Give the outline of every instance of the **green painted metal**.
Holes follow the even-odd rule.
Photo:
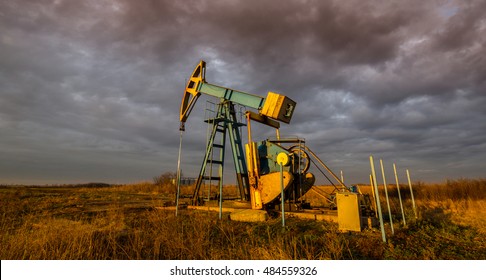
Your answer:
[[[281,197],[281,208],[282,228],[285,228],[285,196],[284,187],[283,164],[281,163],[279,163],[280,175]]]
[[[383,218],[380,201],[379,195],[375,169],[373,156],[370,156],[370,163],[372,175],[372,180],[374,185],[374,189],[376,197],[376,202],[380,224],[380,227],[382,235],[382,239],[385,244],[386,242],[386,236],[384,226]]]
[[[226,104],[225,116],[227,121],[227,129],[229,137],[233,159],[236,175],[237,182],[239,190],[240,197],[247,201],[250,199],[249,188],[247,165],[246,163],[240,131],[239,129],[243,124],[237,122],[237,117],[232,104]]]
[[[383,180],[384,190],[385,190],[385,194],[387,205],[389,216],[390,225],[392,233],[393,236],[394,234],[394,230],[392,214],[390,204],[387,188],[387,185],[385,173],[382,159],[380,159],[380,163]]]
[[[406,168],[406,172],[409,186],[411,195],[412,204],[415,217],[416,220],[418,217],[416,209],[415,201],[414,197],[413,190],[411,182],[409,170],[407,169]]]
[[[277,161],[277,157],[279,153],[284,152],[288,154],[290,153],[283,147],[277,144],[273,143],[269,141],[258,141],[257,144],[258,154],[261,155],[259,164],[260,166],[260,175],[263,175],[275,172],[280,172],[280,166]],[[283,167],[284,171],[293,173],[290,165]]]
[[[205,180],[219,180],[219,186],[222,187],[223,181],[224,151],[225,149],[226,133],[228,133],[233,159],[240,196],[244,200],[250,200],[250,195],[248,174],[243,146],[239,129],[240,126],[245,125],[238,122],[234,110],[234,104],[238,104],[250,108],[261,110],[265,101],[263,97],[211,84],[205,82],[205,62],[201,61],[194,71],[186,87],[186,91],[183,100],[181,112],[181,130],[184,130],[184,124],[191,110],[200,94],[204,94],[218,98],[222,101],[218,106],[217,115],[212,119],[207,121],[212,127],[211,133],[208,139],[205,155],[196,184],[196,186],[193,196],[193,204],[196,205],[200,203],[199,198],[199,193],[201,186]],[[214,165],[218,165],[218,176],[213,176],[212,171]],[[219,159],[213,160],[215,150],[219,149]],[[220,137],[219,145],[214,139]],[[209,171],[209,176],[205,175]]]
[[[218,147],[222,147],[219,154],[219,162],[218,175],[220,179],[219,180],[219,217],[220,221],[222,219],[222,215],[223,189],[224,160],[225,156],[225,152],[226,134],[228,122],[225,119],[223,122],[220,141],[220,146]],[[224,105],[221,109],[224,111]]]
[[[403,226],[406,226],[406,219],[405,217],[403,205],[401,195],[399,183],[396,167],[395,163],[393,163],[393,166],[395,178],[397,189],[400,205],[402,217]]]
[[[244,125],[238,122],[234,110],[234,106],[232,102],[223,100],[218,106],[217,113],[215,117],[206,121],[212,126],[212,128],[201,169],[197,180],[195,190],[193,196],[193,205],[199,204],[199,191],[204,181],[219,180],[218,185],[221,193],[223,185],[223,173],[225,156],[226,136],[226,132],[229,135],[233,159],[240,193],[240,197],[244,200],[249,200],[249,186],[247,169],[242,145],[241,136],[238,127]],[[218,176],[213,176],[212,170],[214,165],[218,165]],[[215,149],[219,149],[219,155],[215,161],[214,157]],[[219,143],[216,142],[217,135],[219,135]],[[223,198],[220,195],[220,200]]]
[[[243,92],[223,87],[207,83],[200,83],[198,90],[201,93],[220,98],[224,100],[230,101],[236,104],[238,104],[256,109],[262,109],[265,99],[263,97]]]

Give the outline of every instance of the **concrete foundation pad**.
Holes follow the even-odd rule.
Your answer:
[[[265,221],[269,219],[268,213],[266,211],[262,210],[244,209],[246,210],[234,210],[236,211],[230,213],[230,220],[236,221],[251,222],[258,222]]]
[[[330,211],[328,213],[324,213],[319,211],[306,211],[302,212],[287,212],[284,214],[288,217],[294,217],[304,219],[308,219],[320,221],[325,221],[338,223],[338,218],[337,213]]]

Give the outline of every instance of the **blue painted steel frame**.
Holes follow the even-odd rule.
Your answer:
[[[217,114],[214,119],[209,120],[212,124],[212,128],[201,169],[197,180],[195,190],[193,196],[193,204],[198,204],[198,201],[200,189],[203,182],[207,176],[205,176],[208,162],[211,166],[214,161],[211,157],[215,147],[222,149],[220,152],[219,161],[215,162],[220,165],[218,171],[219,189],[222,190],[223,182],[223,174],[226,138],[226,131],[229,135],[232,153],[240,196],[244,200],[249,200],[249,190],[248,173],[240,134],[238,127],[244,125],[238,122],[234,110],[234,106],[231,101],[222,99],[222,101],[218,106]],[[221,137],[219,145],[215,143],[216,134],[221,133]],[[209,179],[217,179],[212,176],[212,170],[210,170]]]

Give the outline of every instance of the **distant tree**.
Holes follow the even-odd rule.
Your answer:
[[[165,172],[160,175],[153,178],[154,184],[160,186],[171,185],[175,185],[176,177],[177,179],[177,172]]]

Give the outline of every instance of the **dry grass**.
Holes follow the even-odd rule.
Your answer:
[[[415,199],[418,214],[421,219],[425,218],[431,210],[436,211],[443,212],[450,215],[453,221],[463,223],[464,225],[483,224],[477,228],[484,231],[486,228],[486,219],[484,215],[486,211],[486,179],[461,179],[457,180],[448,180],[442,184],[427,184],[420,182],[413,184],[412,187]],[[390,201],[392,212],[399,214],[401,210],[398,197],[398,191],[395,185],[389,185],[387,189]],[[409,217],[413,217],[410,189],[408,185],[400,185],[400,193]],[[385,194],[383,186],[379,186],[380,196],[382,205],[386,205]],[[366,193],[371,193],[370,186],[362,186],[361,189]]]
[[[170,185],[157,185],[146,183],[118,186],[94,185],[43,187],[0,187],[0,249],[0,259],[486,259],[485,217],[486,207],[486,180],[465,180],[447,181],[443,184],[429,185],[420,182],[415,184],[414,188],[419,218],[415,220],[408,192],[408,186],[403,186],[401,193],[405,203],[407,226],[400,225],[401,215],[396,190],[390,185],[389,193],[395,225],[395,235],[391,236],[390,228],[387,224],[388,243],[382,244],[379,231],[370,230],[359,233],[340,233],[335,224],[315,221],[287,219],[287,227],[283,232],[279,219],[258,223],[246,223],[217,219],[217,214],[205,212],[183,211],[176,218],[173,211],[159,211],[154,208],[174,199],[174,188]],[[192,194],[192,187],[184,187],[183,194]],[[310,193],[307,200],[319,200]],[[363,192],[370,191],[369,187],[361,186]],[[234,190],[225,188],[230,193]]]

